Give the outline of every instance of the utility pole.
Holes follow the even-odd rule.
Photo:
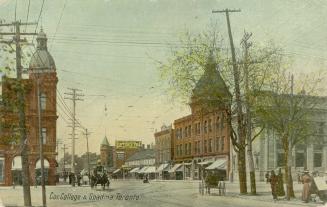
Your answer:
[[[232,59],[233,72],[234,80],[234,85],[235,97],[237,112],[237,119],[238,139],[237,143],[238,153],[237,151],[238,157],[238,170],[240,185],[240,193],[242,194],[246,194],[247,192],[246,169],[245,146],[246,146],[245,141],[245,130],[243,114],[242,107],[240,87],[240,75],[236,60],[235,49],[231,30],[229,14],[231,12],[241,12],[240,8],[237,10],[225,9],[223,10],[215,10],[211,12],[214,13],[225,13],[227,22],[227,26],[230,43]]]
[[[89,184],[90,182],[90,166],[89,151],[88,136],[89,135],[92,133],[88,132],[88,129],[85,128],[85,133],[84,134],[86,138],[87,144],[87,154],[88,168],[88,174]]]
[[[4,36],[5,35],[13,36],[13,40],[15,42],[16,50],[16,70],[18,86],[17,95],[18,100],[19,120],[20,143],[21,147],[22,170],[23,172],[22,180],[23,184],[24,206],[31,206],[31,198],[30,187],[29,176],[30,178],[29,171],[28,152],[27,145],[28,141],[27,140],[26,130],[25,115],[25,100],[23,87],[22,80],[22,76],[21,53],[21,44],[24,40],[21,39],[21,35],[38,35],[35,33],[21,33],[19,28],[23,25],[27,26],[28,25],[36,25],[36,23],[23,23],[19,21],[14,21],[16,22],[5,24],[0,24],[0,27],[14,27],[15,32],[1,32],[0,35]],[[7,43],[11,43],[12,41],[8,41]],[[6,41],[0,41],[3,43]]]
[[[62,148],[63,150],[63,168],[64,174],[66,172],[65,167],[65,160],[66,156],[65,158],[66,149],[68,149],[64,143]]]
[[[248,69],[249,65],[249,58],[248,51],[252,44],[252,43],[247,41],[252,37],[252,33],[249,33],[245,32],[241,44],[243,46],[244,52],[244,64],[243,62],[244,70],[245,94],[245,100],[246,115],[245,119],[246,125],[246,131],[247,149],[248,163],[250,175],[250,180],[251,194],[255,195],[256,193],[256,187],[255,172],[253,156],[252,147],[252,127],[251,116],[249,86],[249,73]]]
[[[287,200],[290,200],[291,197],[294,197],[294,191],[292,188],[292,177],[291,173],[292,159],[292,154],[293,136],[293,130],[291,129],[289,138],[288,143],[288,171],[286,176],[288,177],[287,181],[287,187],[286,196]],[[294,84],[294,77],[292,73],[290,79],[291,77],[290,96],[290,107],[289,122],[292,122],[293,120],[293,106]]]
[[[63,144],[61,142],[61,140],[57,139],[56,142],[57,158],[58,161],[59,155],[59,144]]]
[[[73,88],[68,88],[68,90],[72,91],[69,93],[64,93],[70,97],[65,97],[65,99],[67,99],[71,100],[73,104],[72,119],[72,127],[71,125],[72,131],[72,135],[71,133],[72,139],[72,156],[71,171],[75,176],[75,157],[74,159],[75,153],[75,139],[76,132],[75,134],[76,126],[76,101],[82,101],[84,100],[79,97],[85,96],[83,94],[79,93],[78,94],[78,90],[80,92],[82,91],[79,89]]]
[[[40,82],[38,77],[37,82],[37,88],[38,106],[38,123],[39,141],[39,153],[41,165],[41,178],[42,196],[42,202],[44,207],[46,207],[46,194],[45,183],[44,170],[44,166],[43,147],[43,137],[41,123],[41,99],[40,86]]]

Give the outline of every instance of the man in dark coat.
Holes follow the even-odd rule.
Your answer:
[[[280,167],[279,169],[278,177],[277,192],[277,196],[285,196],[285,193],[283,179],[283,175]]]
[[[271,173],[269,180],[271,187],[272,195],[275,202],[277,199],[277,188],[278,180],[278,176],[276,176],[274,170],[272,170]]]

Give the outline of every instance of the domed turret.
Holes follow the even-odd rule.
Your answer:
[[[37,42],[37,48],[32,57],[30,61],[29,68],[32,70],[55,70],[56,68],[54,60],[49,52],[48,53],[47,46],[47,39],[46,35],[43,31],[43,29],[42,28],[36,38]]]

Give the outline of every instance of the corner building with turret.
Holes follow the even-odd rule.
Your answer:
[[[57,165],[56,156],[56,124],[57,118],[56,103],[57,99],[56,94],[58,81],[55,62],[47,48],[47,38],[45,33],[41,30],[37,36],[37,46],[36,50],[32,56],[29,64],[28,77],[23,79],[22,82],[24,93],[25,107],[25,118],[26,126],[29,168],[29,174],[30,184],[33,185],[40,181],[41,167],[39,156],[39,140],[40,138],[38,122],[38,96],[37,91],[38,87],[37,81],[39,83],[41,118],[41,130],[43,142],[44,163],[45,171],[45,180],[48,185],[56,185],[56,169]],[[2,78],[2,95],[1,114],[0,149],[0,185],[18,185],[22,184],[22,173],[20,140],[19,127],[19,121],[17,101],[17,79],[4,76]]]

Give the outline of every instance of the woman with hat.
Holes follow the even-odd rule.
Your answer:
[[[272,195],[275,202],[277,199],[277,190],[278,178],[273,169],[271,172],[271,174],[269,179],[270,185],[271,183],[271,187]]]
[[[309,172],[310,171],[306,170],[305,169],[304,174],[302,178],[303,185],[302,198],[303,202],[308,203],[310,196],[310,190],[311,178],[309,174]]]

